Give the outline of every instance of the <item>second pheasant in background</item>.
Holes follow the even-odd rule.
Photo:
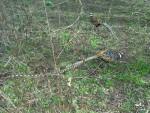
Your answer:
[[[94,15],[93,13],[90,13],[90,21],[96,28],[100,26],[101,25],[102,25],[99,19],[95,16]]]

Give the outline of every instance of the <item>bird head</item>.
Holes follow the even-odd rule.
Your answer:
[[[100,20],[98,20],[100,19],[96,17],[98,16],[96,16],[92,13],[90,13],[90,21],[95,27],[99,27],[101,24]]]

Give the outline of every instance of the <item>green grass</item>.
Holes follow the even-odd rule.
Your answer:
[[[98,0],[94,0],[99,5],[103,6],[105,10],[99,12],[95,9],[90,9],[91,11],[95,10],[95,14],[102,18],[104,22],[108,22],[108,24],[126,26],[122,28],[112,28],[116,34],[118,38],[114,39],[106,29],[102,27],[95,31],[89,22],[87,14],[82,15],[80,20],[71,28],[57,32],[56,34],[48,31],[47,26],[44,7],[43,6],[43,1],[36,1],[35,5],[33,0],[15,2],[6,0],[1,2],[4,4],[3,11],[7,12],[7,15],[3,15],[7,19],[3,19],[4,27],[3,28],[1,45],[0,46],[4,51],[3,55],[0,58],[0,79],[3,83],[0,87],[0,113],[8,113],[12,112],[29,113],[42,112],[53,113],[57,112],[68,113],[98,113],[109,112],[113,113],[117,112],[124,113],[148,113],[150,110],[149,106],[150,94],[150,63],[149,54],[144,55],[145,45],[149,42],[149,38],[148,34],[150,30],[148,21],[149,15],[149,7],[141,1],[133,3],[138,0],[133,0],[129,2],[115,1],[111,4],[117,4],[111,6],[111,11],[108,7],[109,2],[102,0],[100,4]],[[54,54],[56,59],[58,69],[64,69],[65,66],[87,57],[94,55],[98,49],[104,48],[106,47],[119,50],[123,49],[126,45],[128,47],[126,63],[112,62],[106,62],[100,59],[98,59],[85,63],[78,68],[69,70],[58,76],[49,74],[54,71],[55,66],[54,63],[52,46],[54,46]],[[62,27],[73,22],[70,20],[75,20],[78,14],[77,12],[68,11],[71,7],[69,2],[67,10],[62,4],[61,24],[58,26],[58,15],[55,11],[58,9],[55,7],[56,1],[50,0],[46,0],[46,5],[50,23],[50,30],[58,29],[60,25]],[[20,77],[9,77],[12,75],[28,75],[45,74],[45,76],[31,77],[26,76]],[[134,16],[132,13],[142,10],[143,14]],[[54,45],[51,45],[51,37]],[[123,17],[119,18],[120,13]],[[5,32],[6,29],[11,32]],[[75,0],[75,4],[79,3]],[[120,11],[119,9],[119,5],[121,5]],[[58,58],[58,56],[61,51],[62,52]],[[20,6],[24,9],[19,9]],[[13,29],[9,26],[14,26]],[[110,11],[108,15],[108,10]]]

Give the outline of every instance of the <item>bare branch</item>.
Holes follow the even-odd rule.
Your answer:
[[[55,56],[55,52],[54,47],[53,40],[52,36],[50,36],[51,31],[50,33],[51,29],[50,31],[50,23],[49,23],[47,10],[45,0],[43,0],[43,4],[44,4],[45,11],[47,22],[48,30],[48,34],[50,38],[51,47],[52,51],[53,57],[55,68],[56,71],[57,67]]]
[[[71,24],[65,27],[63,27],[59,29],[53,31],[51,31],[55,33],[62,30],[65,30],[72,27],[73,26],[77,23],[83,13],[83,6],[81,0],[79,0],[80,5],[81,7],[80,12],[78,16],[75,21]]]

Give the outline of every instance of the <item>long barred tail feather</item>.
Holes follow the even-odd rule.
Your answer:
[[[60,75],[67,71],[71,69],[74,69],[85,63],[94,59],[101,58],[106,61],[110,62],[114,61],[118,61],[122,59],[124,55],[123,53],[108,49],[103,49],[105,50],[101,50],[97,52],[96,51],[96,55],[94,55],[85,59],[84,59],[80,61],[78,61],[72,64],[67,65],[65,68],[56,72],[55,71],[50,73],[42,74],[23,74],[25,75],[21,74],[17,74],[15,75],[16,74],[11,75],[9,74],[10,76],[8,77],[43,77],[49,75],[57,75],[61,74]],[[1,74],[0,78],[2,77],[7,77],[3,75],[3,76]]]

